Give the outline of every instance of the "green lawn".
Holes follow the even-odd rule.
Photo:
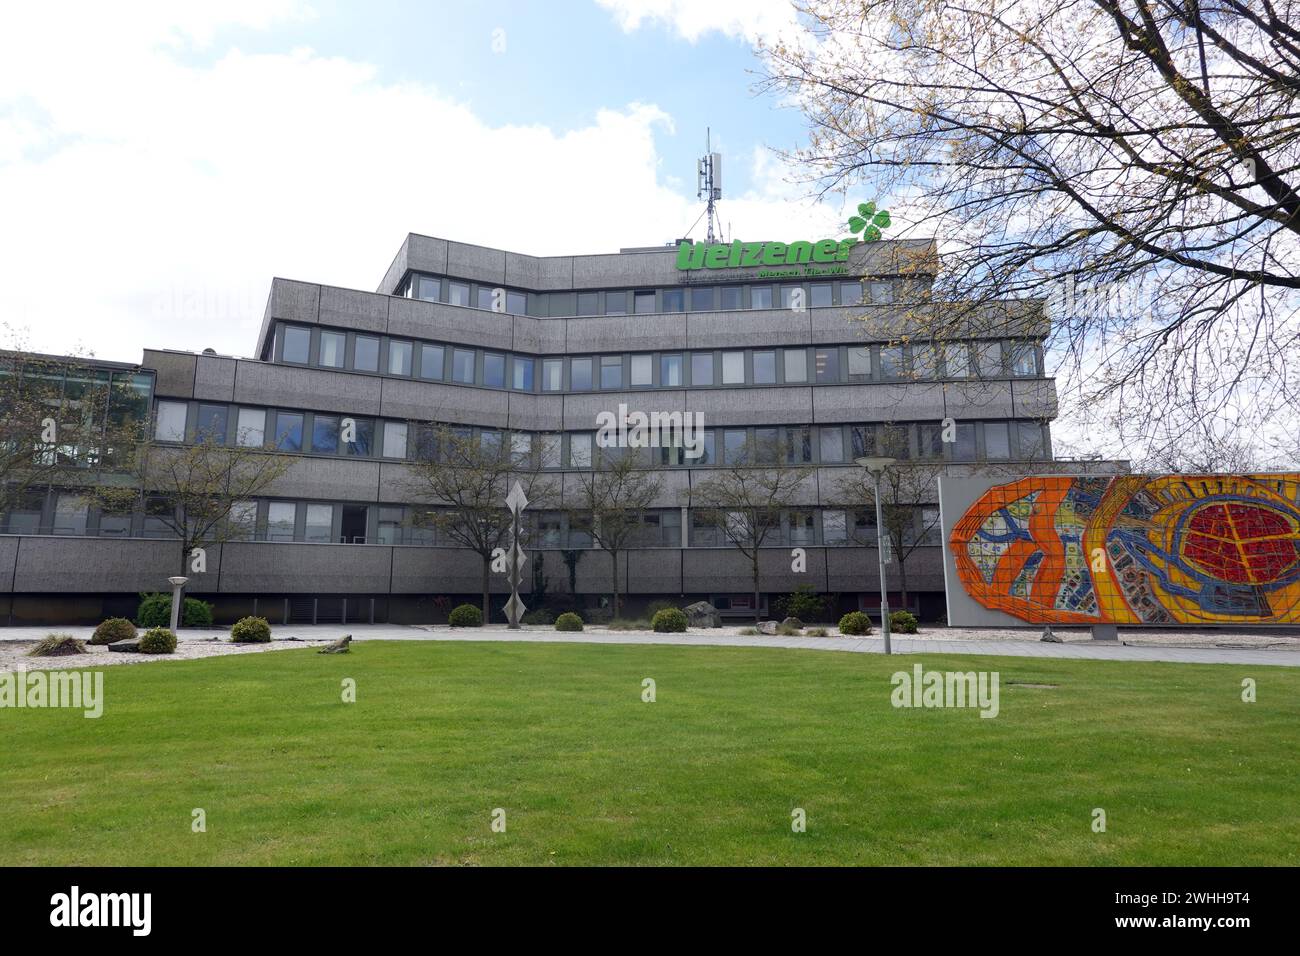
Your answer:
[[[1223,865],[1300,863],[1300,671],[1290,668],[848,654],[766,649],[366,641],[340,657],[297,650],[214,659],[105,668],[105,716],[91,721],[72,711],[0,709],[0,864],[1154,864]],[[919,661],[928,669],[1000,671],[1001,714],[984,720],[974,711],[891,708],[889,675]],[[1258,680],[1258,703],[1242,703],[1240,682],[1246,675]],[[191,809],[206,810],[207,833],[191,833]],[[357,703],[339,699],[344,677],[357,680]],[[806,810],[807,833],[791,832],[791,810]],[[1107,811],[1107,833],[1091,832],[1094,807]],[[640,700],[644,677],[657,681],[657,702]],[[491,812],[505,808],[507,832],[491,832]],[[1007,686],[1012,681],[1060,685],[1052,689]]]

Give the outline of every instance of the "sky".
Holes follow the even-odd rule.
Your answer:
[[[843,227],[844,208],[810,200],[772,150],[803,143],[802,117],[756,89],[755,42],[788,32],[795,19],[787,0],[499,0],[493,4],[276,0],[11,5],[0,22],[0,318],[9,328],[6,346],[138,362],[143,347],[251,353],[273,276],[374,290],[408,231],[539,255],[593,253],[663,243],[687,233],[704,208],[696,197],[695,164],[711,128],[713,148],[724,153],[722,219],[738,237],[828,234]]]

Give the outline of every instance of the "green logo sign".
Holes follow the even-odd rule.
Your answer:
[[[859,242],[874,242],[882,237],[881,230],[891,225],[888,211],[877,211],[874,201],[858,205],[858,215],[850,217],[848,225],[853,235],[842,240],[828,239],[816,241],[742,243],[738,241],[726,244],[684,243],[678,246],[677,269],[685,271],[704,269],[751,268],[846,263],[851,247]],[[831,268],[824,271],[837,272],[844,270]],[[809,272],[823,271],[810,268]]]

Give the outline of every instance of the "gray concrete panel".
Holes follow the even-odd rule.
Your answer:
[[[563,320],[567,330],[566,351],[570,354],[601,353],[619,353],[629,351],[672,350],[686,348],[688,316],[684,313],[665,313],[627,316],[590,316]]]
[[[142,366],[156,370],[155,396],[163,398],[191,398],[194,394],[196,359],[194,354],[145,349],[142,358]]]
[[[393,336],[408,336],[489,349],[509,350],[513,348],[514,317],[504,313],[410,299],[390,298],[387,332]]]
[[[394,300],[390,296],[326,286],[321,286],[320,291],[319,322],[322,325],[383,334],[388,328],[389,303]]]
[[[234,397],[234,389],[237,366],[237,360],[232,358],[198,355],[194,383],[194,398],[199,399],[226,402],[232,401]]]
[[[234,395],[235,401],[250,404],[338,412],[345,414],[374,415],[380,412],[381,378],[373,375],[246,361],[240,361],[237,368]]]
[[[256,542],[232,542],[224,546],[224,560],[221,578],[221,593],[295,594],[299,593],[332,594],[381,593],[388,592],[392,549],[386,546]]]
[[[773,346],[795,346],[809,343],[811,339],[810,311],[798,312],[785,309],[765,309],[741,311],[689,313],[687,347],[693,349],[737,348]]]

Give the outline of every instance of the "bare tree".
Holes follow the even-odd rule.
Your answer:
[[[643,512],[654,505],[663,488],[663,477],[645,467],[629,449],[602,449],[591,470],[576,473],[577,496],[571,513],[590,519],[592,538],[596,545],[610,556],[613,575],[613,593],[612,616],[618,618],[620,605],[619,554],[631,545],[643,526],[642,520]]]
[[[151,440],[140,440],[124,459],[124,475],[97,485],[90,493],[102,508],[119,512],[134,510],[144,498],[146,516],[157,521],[177,539],[178,549],[177,575],[186,576],[192,572],[196,549],[205,549],[251,536],[252,499],[266,494],[291,465],[292,457],[259,447],[247,447],[238,442],[228,445],[216,438],[201,435],[193,443],[181,445],[162,444]]]
[[[1066,391],[1084,418],[1108,425],[1114,438],[1144,442],[1166,418],[1186,429],[1236,400],[1262,424],[1293,420],[1300,375],[1293,357],[1300,342],[1300,109],[1300,2],[1296,0],[979,0],[955,5],[945,0],[807,0],[804,32],[765,49],[765,85],[796,100],[812,128],[808,146],[789,154],[822,192],[867,187],[873,197],[896,196],[890,238],[939,237],[936,246],[880,246],[910,250],[918,302],[910,319],[923,336],[946,341],[988,329],[1027,297],[1046,301],[1054,325],[1049,345],[1067,378]],[[1133,416],[1134,406],[1152,409],[1150,416]]]
[[[718,528],[729,543],[738,549],[751,563],[755,623],[759,622],[761,549],[775,536],[780,534],[782,512],[799,504],[799,491],[812,472],[808,466],[787,463],[775,441],[749,440],[734,461],[728,460],[725,466],[692,485],[691,498],[707,522]]]
[[[418,516],[417,522],[481,557],[482,610],[485,623],[490,619],[490,573],[494,550],[509,546],[513,518],[504,501],[516,480],[533,507],[540,505],[553,495],[551,483],[542,475],[540,456],[531,448],[524,454],[501,433],[485,432],[476,437],[468,429],[439,424],[420,425],[417,460],[409,463],[406,490],[433,505]]]

